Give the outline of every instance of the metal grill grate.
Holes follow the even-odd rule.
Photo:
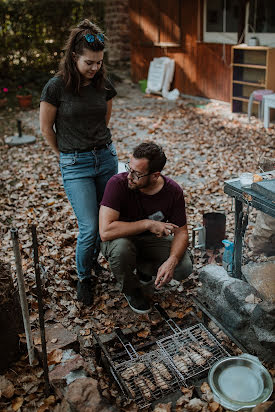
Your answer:
[[[230,355],[219,343],[211,333],[201,324],[196,325],[164,338],[157,341],[158,346],[166,353],[168,358],[174,365],[181,379],[185,380],[200,374],[210,368],[217,360]]]
[[[115,365],[116,371],[121,375],[133,398],[140,408],[144,408],[150,405],[152,402],[180,389],[184,382],[175,370],[173,364],[166,358],[161,350],[156,350],[142,355],[137,358],[126,361]]]

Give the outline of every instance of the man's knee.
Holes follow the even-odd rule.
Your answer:
[[[136,254],[136,249],[133,243],[130,239],[126,238],[119,238],[110,241],[102,242],[101,245],[101,250],[104,256],[108,259],[112,258],[113,257],[119,258],[124,260],[126,258],[134,254]]]
[[[188,251],[187,250],[182,259],[179,263],[176,269],[174,277],[177,280],[182,280],[186,278],[192,273],[193,269],[193,264],[190,255]]]

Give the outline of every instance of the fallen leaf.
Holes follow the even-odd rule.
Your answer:
[[[49,353],[48,356],[48,364],[51,365],[60,363],[62,359],[63,355],[63,351],[60,349],[55,349]]]
[[[138,331],[137,336],[144,338],[148,338],[146,337],[148,336],[150,332],[148,330],[144,330],[139,332]]]
[[[15,390],[13,383],[4,376],[0,376],[0,391],[3,396],[8,399],[13,397]]]
[[[214,402],[209,403],[209,405],[208,405],[211,412],[216,412],[218,410],[220,405],[218,404],[220,403],[218,403],[214,401]]]
[[[39,335],[38,337],[34,337],[33,339],[34,343],[34,345],[41,345],[41,338]]]
[[[154,409],[153,412],[171,412],[171,408],[172,402],[167,403],[169,404],[157,404]]]
[[[12,400],[12,408],[14,412],[15,410],[15,412],[19,410],[20,409],[22,405],[24,400],[23,397],[18,397]]]

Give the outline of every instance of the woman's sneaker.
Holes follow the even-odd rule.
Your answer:
[[[151,310],[151,306],[145,296],[141,288],[140,289],[136,289],[131,295],[128,295],[124,294],[125,297],[131,309],[135,312],[139,314],[145,314],[150,312]]]
[[[85,278],[87,279],[79,280],[78,279],[77,288],[77,300],[87,306],[89,306],[93,304],[93,300],[94,296],[92,289],[92,283],[91,278]]]

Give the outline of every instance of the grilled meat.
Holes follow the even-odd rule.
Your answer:
[[[175,365],[178,369],[179,371],[183,373],[187,373],[188,372],[188,368],[185,361],[184,356],[180,355],[175,355],[173,358]]]
[[[165,390],[169,389],[169,387],[164,380],[161,375],[158,371],[159,370],[154,369],[153,371],[152,369],[152,373],[156,384],[160,389]]]
[[[193,343],[195,344],[190,344],[190,347],[203,356],[203,358],[208,359],[212,357],[213,356],[211,352],[207,350],[204,346],[200,346],[199,344]]]
[[[140,362],[135,365],[128,368],[121,373],[122,378],[126,380],[128,380],[132,378],[133,376],[137,376],[145,370],[146,368],[145,364]]]
[[[156,387],[152,381],[146,377],[143,377],[144,380],[146,384],[153,393],[156,389]]]
[[[188,348],[187,351],[189,356],[192,360],[197,366],[201,366],[205,364],[206,360],[198,353],[193,350],[194,349]]]
[[[150,400],[152,396],[151,395],[150,389],[148,387],[143,378],[139,377],[136,377],[134,380],[136,386],[138,387],[142,394],[145,399]]]
[[[170,380],[172,379],[172,377],[165,365],[162,363],[156,362],[152,362],[152,366],[157,369],[157,370],[165,379]]]
[[[216,345],[215,342],[212,341],[207,333],[207,331],[206,333],[203,329],[201,332],[201,334],[200,332],[202,338],[206,341],[207,345],[211,346],[209,347],[214,347]]]

